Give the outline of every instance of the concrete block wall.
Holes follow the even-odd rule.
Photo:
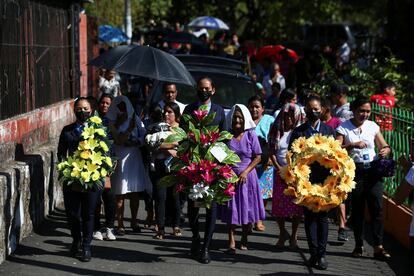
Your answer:
[[[0,264],[4,261],[7,256],[13,253],[19,243],[41,224],[47,215],[56,208],[63,208],[63,197],[62,186],[57,177],[56,165],[57,161],[56,154],[59,134],[62,128],[73,121],[72,101],[65,101],[21,116],[4,121],[0,121],[0,175]]]

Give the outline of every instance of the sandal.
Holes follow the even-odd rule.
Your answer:
[[[116,230],[117,235],[122,236],[126,235],[125,234],[125,229],[122,227],[118,227]]]
[[[154,216],[152,212],[148,212],[148,214],[144,223],[143,227],[146,229],[152,228],[151,227],[153,224],[153,220]]]
[[[174,227],[173,230],[173,234],[175,237],[179,237],[182,236],[182,232],[180,228],[178,227]]]
[[[351,254],[352,256],[356,258],[364,256],[363,255],[363,247],[356,247]],[[375,258],[375,253],[374,256]]]
[[[226,251],[227,254],[231,255],[235,255],[236,253],[236,248],[234,247],[229,247]]]
[[[139,225],[134,225],[136,226],[131,226],[133,234],[134,233],[141,233],[141,227],[140,229]]]
[[[391,259],[391,255],[386,251],[385,250],[384,248],[379,248],[377,252],[374,252],[374,259],[376,259],[382,261],[387,261]]]
[[[296,239],[292,239],[292,237],[289,241],[289,249],[294,250],[298,250],[299,248],[298,243],[297,245],[297,241]]]
[[[164,239],[165,235],[165,234],[164,230],[159,230],[155,236],[154,235],[153,239],[162,240]]]
[[[256,231],[260,232],[264,232],[266,228],[264,224],[261,222],[260,223],[256,223],[254,229]]]
[[[241,239],[240,250],[248,250],[247,244],[248,242],[247,237]]]

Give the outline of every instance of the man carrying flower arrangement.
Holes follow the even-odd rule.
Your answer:
[[[326,249],[328,233],[328,211],[323,211],[315,212],[305,207],[304,210],[305,224],[305,228],[310,254],[310,258],[307,262],[307,265],[313,267],[323,270],[327,269],[328,265],[326,261]],[[317,95],[310,95],[306,101],[305,111],[306,113],[307,122],[299,126],[294,129],[289,144],[290,150],[295,140],[301,137],[305,137],[308,138],[317,134],[335,137],[335,131],[329,126],[325,124],[320,120],[321,114],[321,98]],[[324,168],[315,164],[318,162],[315,162],[310,165],[311,169],[311,183],[323,183],[327,175]]]
[[[113,163],[109,153],[110,141],[108,141],[105,128],[102,124],[102,120],[97,116],[91,116],[92,109],[90,103],[87,98],[81,97],[76,100],[74,104],[74,110],[77,121],[64,127],[60,135],[57,154],[60,162],[58,165],[59,176],[63,181],[63,189],[65,209],[73,240],[70,252],[73,257],[77,257],[82,261],[87,262],[91,260],[91,244],[94,225],[94,214],[97,201],[100,197],[105,181],[105,177],[112,172]]]
[[[181,160],[181,169],[171,176],[177,179],[184,179],[184,183],[175,183],[177,191],[183,191],[187,189],[185,183],[190,184],[188,199],[188,214],[189,222],[192,232],[191,256],[198,259],[202,263],[207,264],[211,261],[209,253],[209,249],[212,239],[215,227],[217,212],[217,203],[220,193],[216,194],[214,190],[217,186],[222,194],[224,185],[229,188],[226,193],[229,194],[232,186],[230,180],[237,179],[230,167],[226,164],[224,166],[219,164],[210,151],[214,147],[214,143],[220,141],[232,138],[229,133],[220,134],[220,131],[225,130],[225,115],[222,107],[211,102],[211,98],[215,92],[215,88],[211,79],[207,77],[203,77],[197,81],[197,94],[199,101],[187,105],[183,113],[183,122],[180,126],[184,128],[183,134],[187,141],[182,142],[178,151],[178,155]],[[206,207],[206,220],[204,237],[202,245],[199,231],[199,211],[200,205],[198,204],[201,199]],[[229,152],[225,144],[221,142],[216,151],[227,155],[222,162],[231,160],[235,156]],[[220,201],[224,202],[231,197],[223,194]],[[180,132],[176,132],[179,137],[181,132]],[[225,148],[223,151],[223,144]]]

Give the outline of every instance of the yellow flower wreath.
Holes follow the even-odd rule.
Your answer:
[[[340,143],[332,137],[323,136],[318,134],[307,139],[303,137],[297,139],[293,142],[291,150],[287,154],[287,166],[282,168],[280,174],[287,184],[284,194],[294,196],[296,204],[302,205],[315,212],[330,210],[340,204],[347,198],[347,194],[356,186],[353,180],[355,176],[355,165],[352,159],[348,155],[347,151],[341,147]],[[311,170],[310,165],[315,162],[330,171],[330,175],[326,177],[323,183],[310,183],[310,178]]]

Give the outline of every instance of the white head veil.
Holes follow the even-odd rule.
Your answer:
[[[240,109],[244,118],[244,130],[249,130],[247,129],[255,128],[256,126],[247,107],[245,105],[241,104],[235,104],[231,109],[227,115],[226,118],[228,128],[231,129],[232,127],[232,122],[234,113],[238,107]]]

